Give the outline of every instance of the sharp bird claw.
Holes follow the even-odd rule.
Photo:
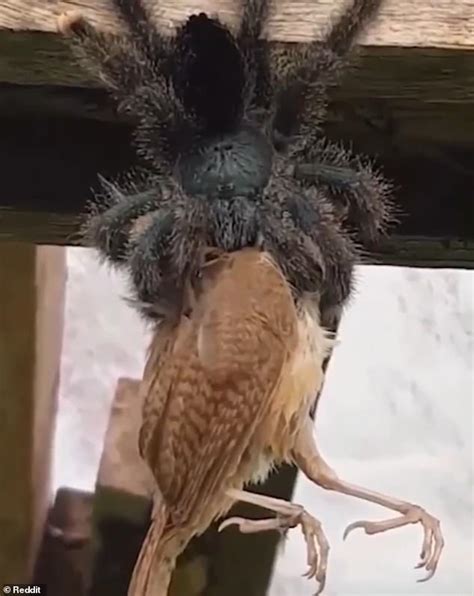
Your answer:
[[[354,530],[359,528],[363,528],[367,534],[370,534],[370,531],[368,531],[367,526],[370,522],[359,521],[351,523],[347,526],[343,534],[343,540],[346,540],[349,534]]]
[[[329,551],[329,544],[319,521],[303,511],[300,516],[299,521],[307,547],[307,563],[309,568],[303,576],[309,579],[315,578],[319,585],[317,592],[314,594],[317,596],[323,592],[325,586]]]
[[[244,521],[243,518],[236,517],[232,517],[225,520],[220,524],[218,528],[218,532],[222,531],[226,528],[232,525],[240,525]]]
[[[307,548],[307,563],[309,568],[302,576],[310,579],[315,578],[319,585],[315,596],[321,594],[325,586],[329,551],[329,544],[319,521],[310,515],[303,509],[296,506],[288,505],[285,511],[277,512],[277,517],[257,520],[234,517],[228,518],[219,525],[218,531],[222,531],[229,526],[236,525],[242,533],[254,533],[262,531],[275,530],[283,532],[300,525]]]
[[[414,523],[419,523],[422,525],[424,534],[422,549],[419,562],[415,567],[415,569],[425,568],[428,572],[426,576],[416,581],[421,582],[425,582],[432,578],[436,571],[444,545],[444,541],[440,526],[439,520],[434,517],[418,506],[410,506],[406,513],[398,518],[378,522],[358,521],[351,523],[344,531],[343,537],[344,541],[352,531],[358,528],[363,528],[366,534],[370,535],[387,531],[388,530]]]

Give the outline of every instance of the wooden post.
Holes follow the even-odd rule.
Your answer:
[[[151,474],[138,453],[138,434],[141,422],[142,405],[138,399],[138,391],[139,381],[122,377],[118,382],[107,429],[97,478],[93,510],[93,566],[89,596],[125,596],[133,567],[148,526],[151,508],[151,497],[154,485]]]
[[[60,488],[57,492],[53,508],[49,512],[48,521],[36,567],[33,582],[47,585],[48,596],[87,596],[91,562],[91,533],[93,501],[94,497],[93,493],[69,488]]]
[[[56,411],[63,327],[64,295],[66,274],[64,249],[59,247],[37,247],[25,244],[0,244],[0,417],[2,424],[0,439],[0,576],[5,583],[26,582],[30,579],[42,534],[50,499],[50,477],[54,422]]]

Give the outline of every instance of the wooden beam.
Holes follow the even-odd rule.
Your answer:
[[[415,3],[410,0],[386,0],[381,8],[379,17],[363,41],[367,45],[385,45],[407,47],[433,47],[463,49],[474,49],[474,32],[472,26],[474,7],[472,0],[437,0],[435,4],[429,0],[420,0]],[[80,10],[85,16],[105,30],[116,32],[121,28],[119,20],[112,10],[110,0],[80,0],[74,1],[52,0],[45,4],[42,0],[0,0],[0,27],[17,31],[40,31],[46,33],[56,33],[56,18],[59,13],[70,10]],[[343,0],[322,0],[318,2],[311,0],[277,0],[269,20],[267,37],[272,40],[288,42],[307,42],[314,38],[315,32],[322,29],[333,15],[343,8]],[[177,24],[191,14],[202,11],[219,14],[224,21],[234,27],[238,24],[240,10],[234,0],[162,0],[158,3],[145,0],[159,25],[168,29]]]
[[[378,250],[365,258],[364,264],[387,265],[432,268],[451,268],[474,269],[474,241],[449,238],[425,238],[413,236],[392,236],[386,240]]]
[[[362,100],[366,108],[374,102],[388,103],[399,117],[417,114],[427,109],[432,135],[447,129],[466,139],[472,138],[473,126],[468,119],[461,120],[453,105],[473,104],[474,98],[474,32],[470,25],[474,19],[473,0],[437,0],[436,4],[429,0],[386,0],[376,21],[362,41],[364,46],[358,66],[334,95],[336,99],[351,102]],[[55,23],[58,13],[69,10],[80,10],[103,30],[119,33],[121,25],[108,0],[51,1],[46,4],[40,0],[1,0],[0,5],[0,81],[17,84],[44,86],[96,87],[100,84],[75,65],[65,43],[57,36]],[[275,3],[266,38],[278,42],[308,42],[323,30],[331,16],[343,5],[343,1],[281,0]],[[239,20],[235,1],[226,0],[161,0],[156,16],[158,25],[167,30],[194,11],[204,10],[221,15],[223,20],[235,26]]]
[[[80,230],[83,218],[79,215],[71,214],[26,211],[20,211],[7,207],[0,207],[0,242],[23,242],[41,245],[66,245],[77,246],[81,245],[81,235]]]
[[[0,481],[4,489],[0,493],[0,576],[5,583],[24,583],[30,580],[42,535],[50,498],[50,472],[62,339],[65,282],[66,276],[64,249],[57,247],[35,247],[31,244],[0,244],[0,392],[0,417],[2,421],[2,432],[0,436]]]
[[[330,124],[362,128],[367,134],[383,127],[403,145],[414,139],[470,146],[474,137],[474,120],[471,116],[474,102],[474,52],[443,53],[435,49],[385,48],[384,51],[365,48],[355,68],[349,70],[341,85],[331,90],[328,118]],[[41,68],[38,63],[20,80],[14,79],[22,72],[20,64],[15,64],[16,50],[9,63],[15,77],[8,76],[2,68],[2,57],[8,50],[2,48],[3,34],[0,30],[0,117],[8,118],[29,117],[62,117],[104,121],[112,123],[134,123],[124,114],[117,114],[116,107],[107,92],[92,81],[88,87],[54,83],[40,76]],[[67,53],[65,62],[76,74],[81,72]],[[44,65],[49,76],[55,70],[49,63]],[[31,49],[32,55],[44,55],[44,51]]]
[[[67,214],[76,218],[87,211],[87,203],[92,197],[92,191],[98,188],[98,173],[113,178],[136,164],[131,146],[131,127],[103,122],[85,121],[78,119],[57,117],[43,118],[31,115],[20,119],[0,119],[0,161],[2,165],[2,186],[0,200],[0,207],[13,208],[19,213],[35,212],[42,217],[49,213]],[[0,220],[4,223],[2,231],[11,239],[25,236],[26,232],[14,226],[37,225],[23,219],[23,223],[11,218],[11,213],[7,209],[0,214]],[[48,243],[58,237],[57,220],[53,216],[49,221],[41,240]],[[37,238],[31,233],[29,240],[37,242]],[[69,234],[70,228],[61,233]],[[48,230],[53,233],[49,239]]]
[[[461,268],[470,269],[474,268],[474,240],[458,238],[403,235],[393,235],[384,241],[378,249],[363,258],[363,264],[407,266],[435,268]],[[80,229],[82,222],[81,216],[72,214],[29,212],[24,212],[0,207],[0,242],[14,240],[39,244],[81,246],[81,236]]]
[[[81,244],[80,228],[87,205],[98,185],[98,174],[113,178],[136,164],[131,145],[131,129],[129,124],[58,117],[41,118],[32,115],[16,119],[0,119],[0,160],[2,164],[2,194],[0,198],[0,241],[25,241],[39,244],[74,245]],[[355,128],[347,130],[346,126],[331,131],[332,137],[351,141],[356,149],[370,155],[382,151],[379,160],[388,176],[397,182],[396,199],[402,215],[400,226],[396,230],[396,236],[383,246],[377,258],[382,263],[431,266],[473,266],[472,191],[474,176],[469,165],[474,157],[474,149],[446,149],[442,146],[417,143],[402,145],[390,142],[383,130],[369,135]]]
[[[330,126],[338,130],[351,131],[350,139],[382,132],[377,153],[383,153],[387,144],[403,148],[416,142],[424,144],[441,143],[472,148],[474,135],[474,119],[471,114],[474,101],[474,7],[473,0],[438,0],[434,3],[430,0],[386,0],[376,21],[364,39],[360,60],[331,96]],[[122,25],[111,9],[111,0],[50,1],[46,4],[40,0],[0,0],[0,114],[7,118],[30,117],[62,117],[119,122],[114,106],[99,84],[75,64],[65,43],[56,33],[55,22],[59,13],[69,10],[80,10],[102,29],[118,33]],[[275,5],[267,32],[269,40],[281,42],[307,42],[325,27],[329,17],[342,7],[344,0],[278,0]],[[162,0],[155,16],[158,25],[167,30],[193,11],[206,10],[219,13],[225,21],[235,26],[238,20],[235,2],[231,0]],[[157,3],[149,2],[151,9]]]

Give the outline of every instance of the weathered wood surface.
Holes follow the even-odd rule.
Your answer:
[[[35,571],[33,582],[47,585],[48,596],[87,596],[92,558],[92,542],[91,538],[92,526],[93,493],[67,488],[60,488],[57,492],[53,506],[49,513],[48,520],[49,524],[45,531],[40,554]]]
[[[82,219],[80,215],[16,210],[8,207],[0,207],[0,241],[13,242],[23,242],[44,245],[81,245],[81,235],[80,231]]]
[[[0,249],[0,415],[2,426],[0,441],[0,574],[3,583],[29,582],[42,535],[50,498],[50,477],[62,340],[65,282],[66,274],[64,249],[57,247],[36,247],[24,244],[1,244]]]
[[[379,249],[370,255],[364,260],[365,264],[389,265],[432,268],[459,268],[470,269],[474,268],[474,241],[448,238],[434,238],[410,236],[398,236],[394,235],[384,241]]]
[[[465,49],[474,49],[474,31],[472,25],[474,14],[474,0],[417,0],[386,0],[374,25],[362,41],[367,45],[377,45],[411,47],[431,47]],[[87,0],[69,1],[51,0],[47,2],[40,0],[1,0],[0,5],[0,27],[20,31],[56,32],[55,19],[62,11],[79,10],[93,22],[110,31],[117,31],[120,25],[116,16],[111,10],[111,0]],[[315,36],[343,4],[343,0],[277,0],[271,14],[266,35],[269,39],[287,42],[308,42]],[[224,21],[235,26],[239,17],[239,3],[234,0],[163,0],[156,2],[145,0],[161,26],[165,28],[175,25],[190,14],[202,11],[219,14]]]
[[[474,101],[474,59],[471,51],[474,47],[474,0],[422,0],[415,2],[408,0],[386,0],[379,17],[362,40],[366,50],[356,75],[348,79],[343,93],[344,97],[385,98],[436,102],[443,101],[459,102]],[[90,77],[72,64],[68,50],[56,33],[56,18],[62,12],[73,9],[81,11],[102,29],[115,32],[120,31],[120,23],[110,8],[110,0],[80,0],[76,2],[29,0],[1,0],[0,5],[0,81],[14,83],[44,85],[95,85]],[[308,42],[323,31],[331,15],[336,14],[343,4],[342,0],[311,1],[280,0],[275,5],[266,34],[268,39],[286,42]],[[218,13],[225,22],[235,25],[239,18],[234,0],[163,0],[156,12],[156,22],[166,30],[194,11],[205,10]]]

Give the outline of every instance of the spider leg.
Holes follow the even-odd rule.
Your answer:
[[[171,210],[158,210],[146,216],[146,220],[142,220],[136,232],[135,239],[131,248],[128,264],[135,294],[139,302],[143,304],[152,304],[158,301],[163,292],[164,264],[164,256],[172,240],[173,229],[176,222]]]
[[[117,187],[109,182],[102,181],[106,192],[106,203],[108,207],[104,210],[99,210],[97,202],[91,206],[92,213],[83,229],[84,244],[97,249],[103,258],[116,265],[123,265],[127,258],[131,235],[137,220],[149,213],[156,210],[162,197],[160,188],[152,188],[144,192],[128,193],[123,192]]]
[[[311,163],[298,165],[295,169],[295,176],[309,184],[315,185],[322,189],[331,201],[340,220],[352,230],[356,232],[358,239],[361,243],[373,243],[381,237],[394,218],[394,210],[391,198],[392,186],[372,164],[369,160],[353,154],[341,146],[322,137],[316,140],[308,149]]]
[[[317,135],[320,124],[324,116],[328,86],[335,82],[347,63],[349,53],[360,35],[377,12],[383,0],[351,0],[344,12],[338,17],[323,38],[315,41],[303,48],[294,49],[289,55],[281,54],[275,66],[278,78],[277,108],[274,125],[278,136],[289,142],[292,135],[299,131],[306,138]]]
[[[331,203],[320,189],[315,187],[301,188],[293,181],[280,176],[274,176],[266,190],[261,210],[261,226],[267,249],[275,256],[291,285],[302,291],[319,294],[322,310],[330,311],[346,302],[352,289],[352,269],[357,257],[357,250],[349,235],[343,232],[337,220]]]
[[[135,30],[133,37],[114,35],[96,30],[87,20],[77,12],[61,15],[58,20],[58,29],[69,38],[71,47],[80,64],[92,74],[98,76],[113,93],[119,103],[119,109],[132,114],[138,121],[135,138],[138,153],[159,171],[170,175],[178,150],[178,141],[186,132],[186,126],[191,127],[182,105],[170,83],[169,58],[167,44],[158,33],[145,42],[145,38],[137,36]],[[125,0],[116,0],[121,6],[125,6]],[[130,29],[130,21],[125,19]],[[130,18],[133,13],[130,7]],[[137,23],[138,29],[143,26]]]
[[[163,58],[170,56],[170,38],[161,34],[157,28],[152,22],[152,18],[142,0],[113,0],[114,5],[126,24],[136,44],[151,63],[155,63],[156,59],[160,61],[158,67],[162,66]],[[158,2],[154,2],[155,7]]]
[[[272,97],[268,45],[261,40],[262,32],[268,18],[270,0],[244,0],[242,19],[237,36],[237,42],[243,57],[246,68],[246,83],[245,94],[246,108],[268,108]]]
[[[242,18],[237,38],[239,43],[248,45],[248,47],[257,45],[268,17],[270,2],[269,0],[244,0]]]
[[[204,214],[202,205],[197,201],[190,201],[176,192],[170,199],[169,205],[138,219],[132,232],[128,264],[134,295],[142,313],[146,316],[152,316],[158,312],[178,311],[181,305],[189,276],[196,272],[199,265],[205,238]]]
[[[369,22],[373,19],[384,0],[352,0],[348,7],[334,23],[325,37],[323,43],[333,52],[341,57],[346,56],[351,49],[354,43],[366,27]]]
[[[113,91],[119,101],[124,101],[136,94],[137,90],[144,82],[147,73],[138,49],[129,39],[97,30],[93,25],[78,12],[74,11],[59,16],[57,23],[59,32],[68,38],[71,47],[76,57],[83,67],[93,75],[98,76],[107,87]]]
[[[278,209],[266,210],[262,211],[261,224],[261,231],[264,238],[263,246],[275,258],[291,285],[309,293],[318,291],[321,287],[325,274],[325,263],[318,244],[307,234],[292,221],[291,215],[283,210]]]

